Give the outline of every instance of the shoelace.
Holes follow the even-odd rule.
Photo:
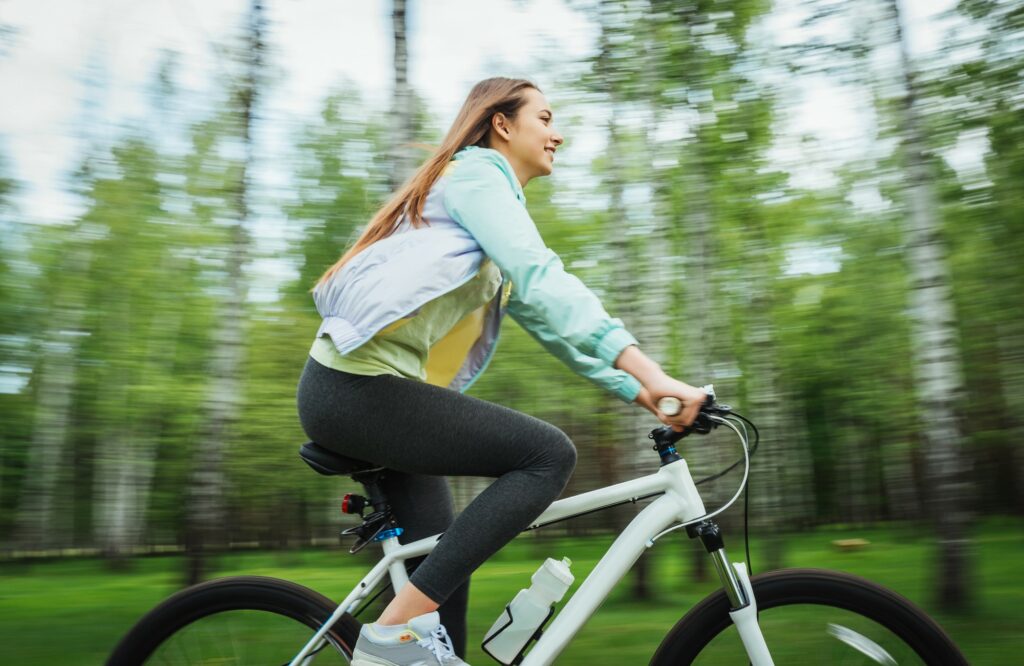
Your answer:
[[[453,645],[443,625],[439,625],[432,630],[429,636],[418,641],[418,645],[428,649],[435,655],[439,663],[443,663],[456,658]]]

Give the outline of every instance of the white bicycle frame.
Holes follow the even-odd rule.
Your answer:
[[[641,555],[667,527],[703,517],[706,512],[685,460],[679,459],[661,467],[653,474],[556,501],[534,522],[532,528],[602,508],[655,495],[662,494],[639,513],[625,528],[577,590],[569,598],[521,662],[521,666],[546,666],[553,662]],[[384,556],[344,599],[332,615],[291,662],[291,666],[300,666],[319,645],[324,635],[344,613],[353,611],[388,574],[396,592],[408,581],[404,561],[432,552],[441,535],[437,535],[402,545],[395,536],[382,541]],[[769,666],[773,663],[757,621],[757,611],[752,589],[744,563],[730,564],[722,548],[711,553],[734,610],[730,614],[753,666]]]

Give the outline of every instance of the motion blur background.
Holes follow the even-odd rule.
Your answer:
[[[889,584],[940,617],[975,663],[1018,663],[1024,640],[1024,575],[1012,563],[1021,553],[1024,499],[1024,2],[991,0],[512,1],[164,0],[73,3],[0,2],[0,485],[0,651],[21,663],[96,663],[139,614],[188,581],[253,569],[309,581],[335,597],[355,582],[332,567],[353,560],[339,551],[339,499],[353,485],[317,476],[300,461],[294,389],[318,322],[308,291],[388,196],[441,139],[473,82],[494,75],[530,77],[545,92],[564,137],[553,175],[527,187],[528,208],[546,240],[668,371],[693,384],[714,383],[720,398],[753,420],[762,431],[749,494],[755,571],[798,564],[842,568]],[[529,413],[564,428],[581,452],[570,495],[653,471],[658,463],[645,435],[658,422],[570,374],[509,320],[493,365],[470,393]],[[649,552],[607,605],[617,627],[652,622],[659,637],[689,604],[714,587],[699,550],[678,533]],[[589,516],[521,538],[506,557],[523,564],[491,598],[474,597],[482,630],[553,547],[596,554],[637,507]],[[714,472],[739,456],[725,434],[682,442],[696,476]],[[586,629],[561,663],[601,663],[603,635]],[[708,487],[709,508],[730,497],[740,479],[734,472]],[[737,506],[722,520],[739,560],[743,515]],[[48,651],[55,626],[77,641],[76,655]],[[451,479],[462,507],[489,481]],[[617,657],[616,663],[646,663],[657,638]]]

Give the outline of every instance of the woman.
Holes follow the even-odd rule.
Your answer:
[[[609,317],[592,291],[563,269],[561,261],[543,242],[525,207],[524,187],[535,177],[550,175],[562,137],[553,128],[551,110],[542,92],[527,80],[492,78],[476,84],[440,148],[374,217],[356,243],[325,273],[313,291],[322,322],[299,383],[298,402],[301,425],[312,440],[341,454],[389,468],[384,487],[406,542],[445,532],[434,551],[424,559],[375,623],[364,625],[352,664],[464,665],[465,625],[470,573],[529,524],[561,493],[575,465],[576,449],[560,429],[522,413],[462,394],[486,367],[494,348],[502,316],[507,312],[539,342],[574,370],[628,402],[636,402],[676,429],[693,422],[705,393],[668,376],[641,351],[620,320]],[[445,475],[485,476],[497,479],[456,518]],[[656,401],[670,395],[683,401],[681,414],[670,417],[658,411]]]

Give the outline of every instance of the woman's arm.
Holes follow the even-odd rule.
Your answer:
[[[528,334],[536,340],[550,353],[560,360],[577,374],[600,386],[627,403],[636,402],[642,387],[635,377],[603,360],[585,355],[551,330],[536,314],[526,309],[519,309],[517,301],[509,300],[508,313]]]
[[[680,430],[694,421],[707,396],[704,390],[687,384],[668,376],[657,363],[644,354],[636,345],[630,345],[625,348],[615,361],[614,367],[623,370],[637,379],[642,387],[636,398],[635,402],[652,412],[664,423]],[[657,401],[665,397],[674,397],[680,399],[684,405],[676,416],[667,416],[657,408]]]
[[[564,360],[577,352],[583,362],[568,364],[583,375],[618,382],[618,397],[628,399],[627,394],[637,391],[636,385],[615,377],[614,370],[621,369],[638,380],[642,387],[634,401],[644,406],[665,423],[678,428],[692,423],[705,396],[703,391],[671,378],[636,347],[637,341],[625,328],[621,320],[610,317],[596,295],[575,276],[565,271],[562,261],[545,243],[514,188],[513,177],[500,157],[490,154],[496,151],[479,151],[479,155],[466,158],[447,176],[444,197],[445,207],[453,219],[470,232],[486,254],[512,283],[509,311],[532,334]],[[656,402],[667,395],[683,400],[683,408],[678,415],[669,418],[657,409]],[[587,357],[599,360],[600,364],[586,361]]]
[[[624,348],[637,342],[618,319],[610,317],[595,294],[575,276],[567,272],[557,254],[546,246],[524,205],[516,196],[500,157],[489,154],[497,151],[481,151],[479,155],[463,159],[447,178],[444,197],[445,206],[451,217],[471,234],[486,254],[512,283],[510,307],[538,322],[586,356],[600,359],[610,366]]]

